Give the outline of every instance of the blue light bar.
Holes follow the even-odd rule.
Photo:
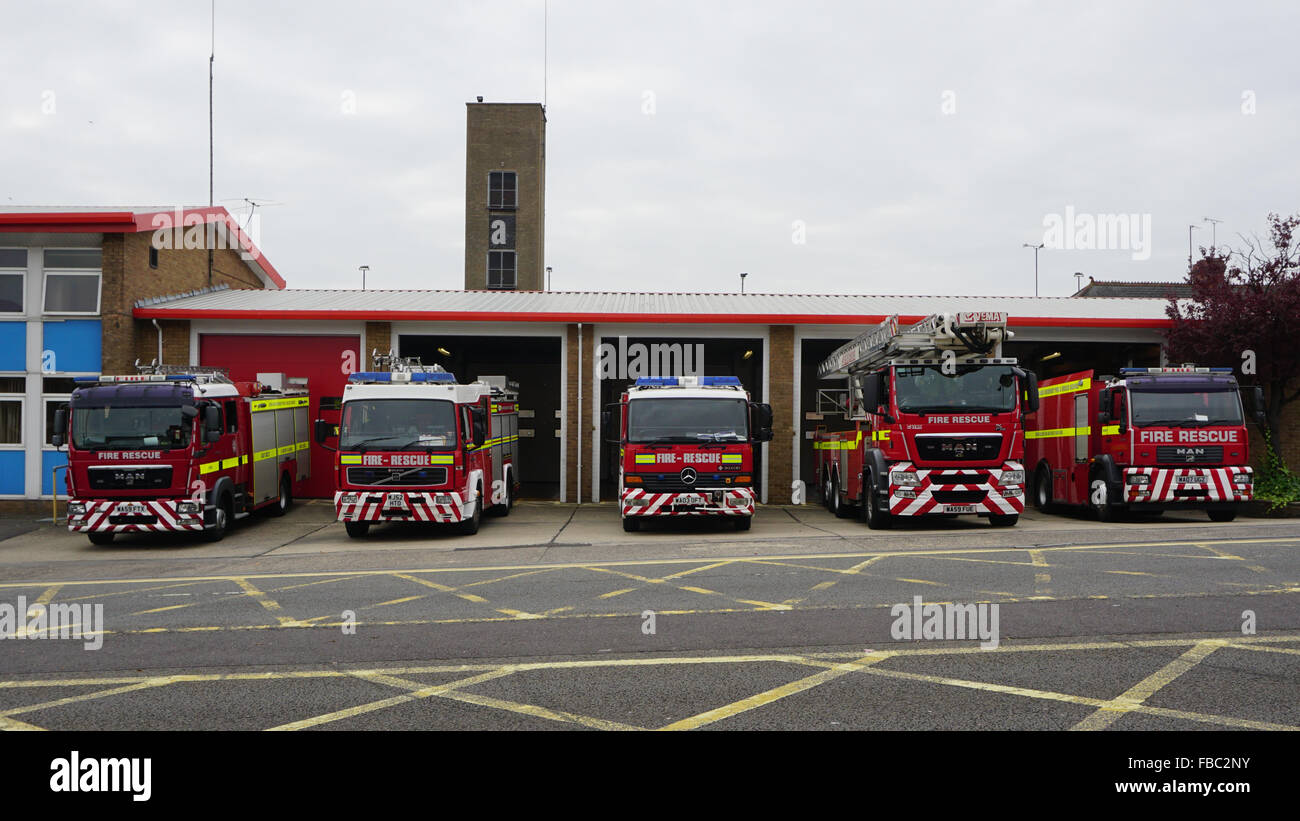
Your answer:
[[[741,382],[738,377],[732,376],[707,376],[701,378],[701,384],[708,386],[728,386],[741,387]]]
[[[456,382],[454,374],[446,372],[358,372],[349,375],[349,381],[361,383],[368,382],[395,383],[409,382],[424,383],[452,383]]]
[[[681,377],[671,376],[662,376],[658,377],[640,377],[636,379],[635,385],[639,387],[683,387],[716,386],[741,387],[741,383],[738,377],[732,376],[685,376]]]
[[[640,377],[635,382],[636,386],[679,386],[679,381],[677,377]]]

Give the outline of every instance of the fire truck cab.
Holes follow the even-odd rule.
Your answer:
[[[1014,526],[1024,506],[1023,414],[1037,407],[1037,376],[1019,367],[1016,359],[1000,357],[1002,339],[1011,337],[1005,312],[961,312],[933,315],[901,330],[897,315],[839,348],[819,367],[819,379],[848,379],[848,385],[823,415],[839,414],[853,428],[814,431],[815,464],[826,506],[840,518],[854,512],[872,528],[890,528],[896,516],[975,515],[988,518],[993,526]]]
[[[739,379],[733,376],[641,377],[601,414],[607,441],[620,445],[619,500],[623,529],[628,532],[639,531],[643,520],[655,517],[692,516],[730,516],[737,530],[749,530],[755,513],[754,446],[772,439],[772,413],[769,405],[751,402]]]
[[[1249,463],[1248,438],[1239,387],[1230,368],[1183,367],[1121,368],[1118,376],[1097,376],[1091,369],[1044,381],[1040,389],[1042,403],[1027,434],[1027,458],[1035,507],[1046,511],[1058,504],[1090,506],[1102,521],[1114,521],[1127,511],[1159,513],[1166,509],[1205,509],[1212,521],[1232,521],[1240,504],[1253,498],[1253,473]],[[1262,407],[1256,387],[1256,408]]]
[[[289,379],[280,374],[259,374],[259,382],[232,382],[224,369],[157,365],[139,366],[141,374],[79,378],[67,409],[56,411],[54,444],[68,446],[68,528],[86,534],[93,544],[108,544],[117,533],[152,531],[202,532],[211,541],[222,539],[231,523],[261,509],[282,516],[310,474],[309,399],[304,380]]]
[[[471,384],[457,384],[455,376],[436,365],[425,366],[417,359],[375,354],[376,361],[387,370],[351,374],[343,395],[337,447],[335,508],[338,520],[344,522],[349,537],[364,537],[372,524],[383,522],[455,523],[462,534],[476,534],[482,515],[508,516],[518,494],[517,455],[517,385],[502,376],[486,376]],[[332,424],[318,419],[316,435],[321,444],[334,433]]]

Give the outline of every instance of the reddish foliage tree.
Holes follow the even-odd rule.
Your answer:
[[[1243,238],[1246,248],[1221,254],[1213,248],[1191,267],[1187,280],[1194,292],[1191,304],[1182,306],[1172,297],[1166,312],[1174,324],[1165,337],[1171,362],[1194,362],[1200,365],[1229,366],[1246,375],[1244,382],[1265,387],[1267,426],[1274,445],[1278,446],[1283,406],[1300,399],[1300,386],[1291,391],[1289,383],[1300,376],[1300,345],[1296,345],[1300,327],[1300,250],[1296,238],[1300,215],[1284,218],[1272,213],[1268,216],[1269,241]],[[1255,368],[1254,380],[1241,368],[1252,360]]]

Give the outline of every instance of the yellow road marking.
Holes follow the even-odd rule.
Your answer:
[[[1072,730],[1099,730],[1107,728],[1123,715],[1131,711],[1172,681],[1193,668],[1226,642],[1221,639],[1208,639],[1201,641],[1174,660],[1115,698],[1104,704],[1097,711],[1074,726]]]
[[[513,670],[506,668],[498,668],[493,670],[444,684],[422,688],[403,695],[372,702],[317,716],[268,728],[269,731],[293,731],[329,723],[433,696],[455,688],[509,675]],[[364,679],[364,675],[353,674]]]
[[[640,589],[642,588],[627,588],[613,591],[598,596],[598,598],[605,599],[610,598]]]
[[[191,607],[197,603],[186,603],[188,604],[183,604],[168,606],[146,610],[128,614],[130,616],[146,615]]]
[[[162,686],[167,681],[155,677],[133,683],[93,692],[4,710],[0,712],[0,717],[7,717],[101,698],[114,695]]]
[[[31,618],[38,612],[38,608],[44,609],[53,599],[63,585],[58,584],[45,589],[40,596],[29,604],[23,620],[17,627],[12,638],[23,639],[33,635],[25,620]],[[35,634],[47,632],[48,628],[37,630]],[[47,613],[47,621],[49,617]]]
[[[289,616],[281,615],[282,609],[278,603],[264,592],[253,585],[245,578],[235,576],[232,580],[243,590],[245,594],[257,601],[263,608],[274,616],[282,627],[304,626],[304,623]]]
[[[324,579],[276,588],[271,589],[266,592],[270,593],[275,593],[298,589],[311,586],[334,583],[347,580],[347,577],[332,578]]]
[[[1032,566],[1043,569],[1035,574],[1035,597],[1048,597],[1052,595],[1052,589],[1048,586],[1051,582],[1051,575],[1045,571],[1050,566],[1046,560],[1041,549],[1029,550]]]
[[[1258,646],[1233,641],[1225,645],[1236,649],[1240,649],[1276,653],[1300,655],[1300,649],[1273,647],[1262,645]]]
[[[411,601],[426,598],[426,595],[420,594],[396,599],[375,604],[365,606],[359,609],[372,609]]]
[[[1102,573],[1153,577],[1162,578],[1168,578],[1168,574],[1158,574],[1146,572],[1118,570],[1103,570]]]
[[[1194,542],[1193,544],[1210,552],[1222,559],[1237,560],[1244,561],[1243,557],[1232,554],[1214,547],[1207,543]]]
[[[913,578],[896,577],[891,580],[909,583],[924,584],[934,586],[942,586],[946,587],[951,586],[945,583]]]
[[[0,730],[7,731],[44,731],[45,728],[40,727],[13,719],[0,716]]]
[[[462,585],[458,589],[462,590],[472,587],[493,584],[504,581],[527,576],[550,572],[551,568],[544,568],[544,569],[515,573],[502,577],[478,581]]]

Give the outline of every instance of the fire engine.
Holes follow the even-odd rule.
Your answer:
[[[1059,503],[1090,506],[1104,522],[1116,520],[1127,510],[1157,513],[1166,508],[1207,510],[1210,520],[1224,522],[1234,519],[1238,504],[1252,499],[1253,475],[1249,463],[1248,440],[1239,388],[1230,368],[1183,367],[1121,368],[1118,377],[1083,371],[1043,381],[1040,391],[1042,402],[1027,434],[1027,463],[1033,471],[1034,506],[1046,511]],[[1260,389],[1255,388],[1255,408],[1262,408]]]
[[[815,466],[826,506],[842,519],[853,511],[872,528],[889,528],[896,516],[971,514],[988,517],[992,526],[1014,526],[1024,506],[1023,414],[1037,407],[1036,375],[1017,366],[1017,359],[1000,357],[1002,341],[1011,337],[1005,312],[936,313],[902,330],[896,315],[839,348],[819,366],[819,379],[848,379],[848,389],[820,393],[831,398],[827,410],[853,423],[852,429],[814,431]]]
[[[608,442],[620,444],[619,501],[624,531],[636,532],[647,517],[690,516],[731,516],[736,530],[749,530],[755,510],[754,445],[772,439],[772,412],[769,405],[751,402],[738,377],[731,376],[641,377],[601,414]]]
[[[423,365],[417,357],[402,358],[374,353],[380,371],[352,373],[344,390],[337,448],[335,510],[350,537],[364,537],[372,524],[382,522],[455,523],[462,534],[476,534],[483,514],[507,516],[518,494],[517,456],[518,438],[517,384],[502,376],[485,376],[470,384],[457,384],[455,376],[437,365]],[[316,437],[323,444],[333,433],[333,425],[318,419]]]
[[[140,364],[138,374],[78,378],[67,409],[56,410],[54,445],[68,445],[68,530],[86,533],[93,544],[109,544],[117,533],[148,531],[200,532],[211,541],[221,540],[232,522],[264,507],[271,515],[284,515],[310,473],[309,395],[303,379],[290,379],[281,374],[258,374],[258,382],[231,382],[225,369]]]

